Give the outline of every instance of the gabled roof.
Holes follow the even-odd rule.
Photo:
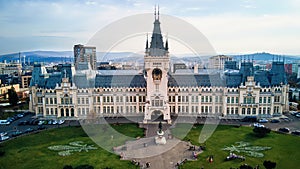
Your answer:
[[[230,73],[225,73],[225,77],[226,85],[229,87],[237,87],[241,84],[242,80],[242,74],[238,72],[234,72]]]
[[[204,75],[198,74],[185,74],[187,75],[182,74],[178,75],[174,74],[169,76],[169,80],[168,85],[170,87],[179,87],[187,86],[185,87],[196,86],[224,86],[225,84],[224,80],[222,80],[219,74],[213,74],[209,75],[209,74]]]
[[[268,73],[266,71],[262,71],[260,72],[256,72],[254,75],[254,79],[258,84],[259,82],[259,85],[263,87],[268,86],[270,86],[270,83],[268,79]]]
[[[100,74],[96,75],[95,84],[95,86],[96,88],[101,87],[139,87],[146,87],[146,81],[143,75],[98,75]]]
[[[87,75],[85,74],[78,74],[74,75],[74,82],[77,88],[89,88],[93,87],[92,85],[91,87],[89,81],[88,83]]]
[[[47,77],[45,80],[45,88],[52,89],[53,89],[57,86],[55,85],[58,84],[60,85],[62,80],[61,76],[63,76],[59,73],[55,74],[51,74],[48,79]]]

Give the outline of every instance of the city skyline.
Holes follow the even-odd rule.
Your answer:
[[[105,26],[125,16],[144,13],[153,13],[154,4],[159,4],[161,13],[181,18],[192,24],[204,34],[215,49],[216,53],[225,54],[238,54],[262,52],[267,52],[279,54],[300,55],[300,48],[296,45],[300,44],[300,23],[295,21],[299,18],[300,14],[297,10],[300,5],[296,0],[283,1],[263,1],[249,0],[237,2],[232,0],[228,0],[220,2],[211,0],[191,1],[177,1],[171,4],[164,1],[111,1],[107,2],[95,1],[73,1],[66,0],[62,1],[0,1],[0,23],[2,26],[0,29],[0,54],[14,53],[19,51],[42,50],[66,50],[71,51],[74,44],[82,43],[86,44],[91,37],[99,30]],[[144,46],[138,46],[139,50],[143,50]],[[127,51],[120,47],[119,51]],[[127,46],[123,44],[123,48]]]

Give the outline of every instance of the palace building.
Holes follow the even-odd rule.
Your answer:
[[[159,16],[155,15],[154,27],[150,43],[147,40],[144,58],[144,71],[130,70],[95,70],[95,59],[84,59],[85,55],[79,56],[83,59],[75,59],[74,67],[72,64],[61,64],[57,72],[48,73],[43,64],[35,64],[30,85],[30,109],[35,112],[37,116],[48,118],[63,118],[78,119],[93,118],[111,116],[139,116],[143,117],[143,122],[146,123],[153,120],[153,116],[161,115],[164,120],[171,124],[173,116],[211,116],[221,118],[241,118],[246,116],[269,117],[280,115],[284,112],[288,111],[288,94],[289,88],[284,70],[284,63],[280,61],[273,62],[271,71],[254,71],[253,64],[250,60],[241,62],[239,67],[236,62],[228,58],[217,70],[209,69],[199,69],[194,65],[194,71],[177,71],[171,72],[168,39],[166,39],[164,44],[160,26]],[[76,45],[74,49],[85,49],[81,44],[80,48]]]

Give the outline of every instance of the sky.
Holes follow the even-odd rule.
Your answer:
[[[125,1],[115,0],[100,1],[94,0],[27,0],[0,0],[0,54],[5,54],[26,51],[39,50],[72,51],[74,44],[86,44],[91,37],[98,31],[105,26],[126,16],[130,16],[136,14],[153,13],[154,5],[159,4],[161,13],[183,19],[196,27],[207,38],[218,54],[240,54],[262,52],[268,52],[277,54],[300,55],[300,0],[186,0],[163,0],[159,1],[141,0],[129,0]],[[172,50],[172,42],[169,49]]]

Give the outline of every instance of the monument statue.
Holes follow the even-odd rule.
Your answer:
[[[158,145],[162,145],[166,144],[166,138],[164,136],[164,131],[162,129],[162,123],[160,122],[158,126],[158,128],[157,135],[159,135],[155,137],[155,143]]]

